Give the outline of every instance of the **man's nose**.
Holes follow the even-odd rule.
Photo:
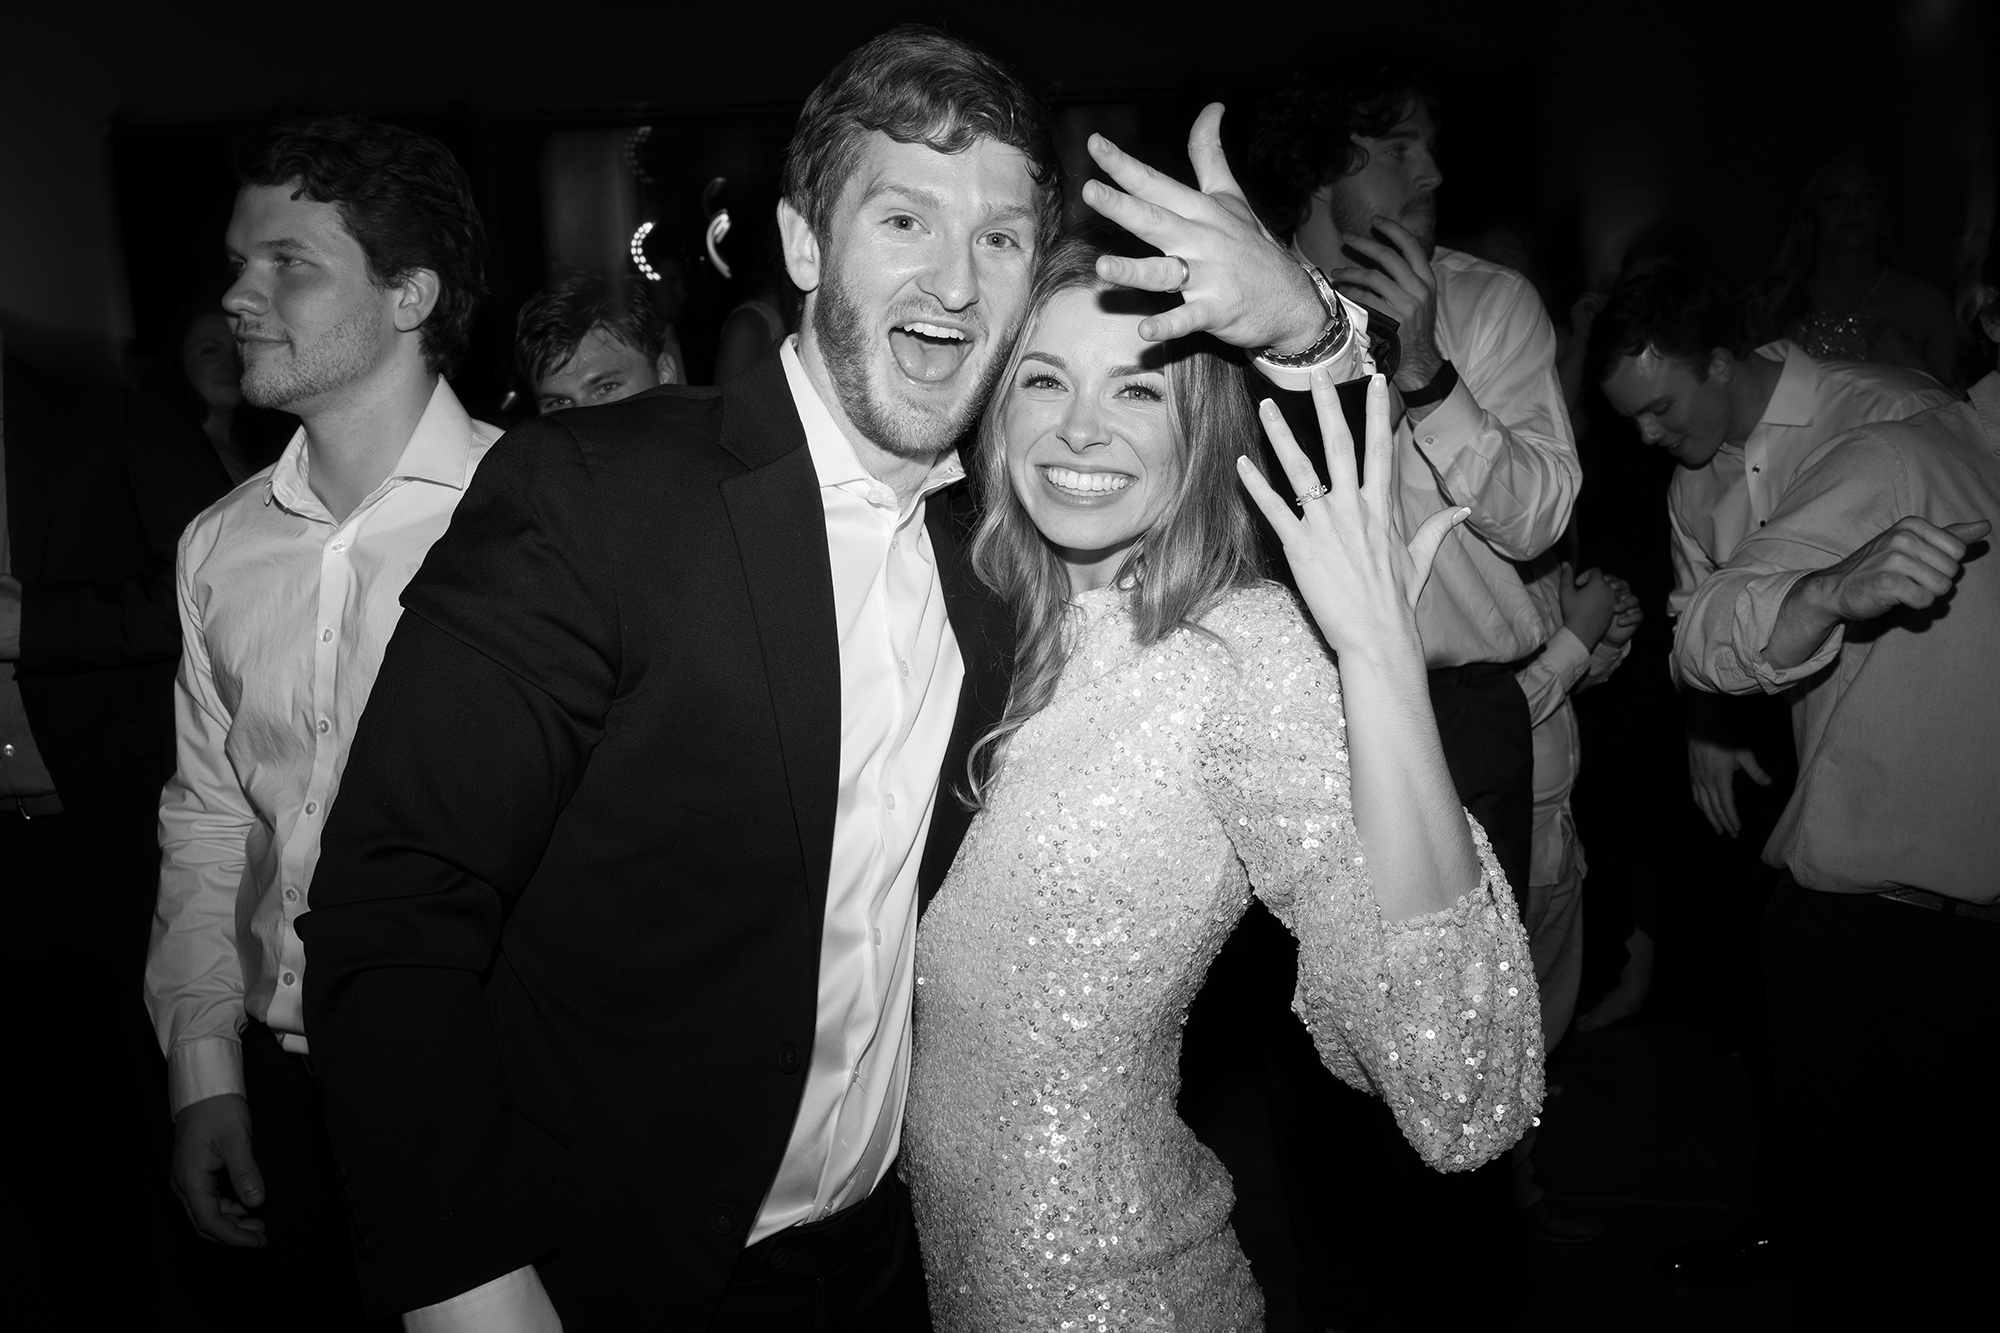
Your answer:
[[[979,285],[973,238],[949,242],[942,246],[934,261],[919,279],[919,287],[947,311],[956,313],[970,308],[979,299]]]
[[[1419,158],[1418,172],[1415,183],[1419,190],[1434,191],[1440,189],[1444,179],[1441,169],[1432,153],[1428,149],[1420,151]]]
[[[269,311],[269,301],[250,280],[247,268],[243,273],[239,274],[224,295],[222,302],[223,309],[233,316],[258,315]]]
[[[1665,433],[1656,418],[1648,414],[1642,414],[1636,421],[1642,440],[1649,445],[1658,445],[1665,437]]]

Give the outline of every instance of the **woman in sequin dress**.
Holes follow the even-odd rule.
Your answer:
[[[1095,277],[1093,252],[1071,241],[1048,262],[1013,360],[981,430],[986,517],[974,547],[980,573],[1015,606],[1021,641],[1010,706],[989,747],[979,815],[918,933],[914,1055],[901,1162],[912,1192],[936,1325],[946,1333],[1007,1329],[1262,1329],[1262,1298],[1229,1226],[1231,1180],[1175,1113],[1181,1024],[1208,966],[1255,892],[1301,940],[1297,1010],[1335,1074],[1386,1099],[1416,1150],[1438,1170],[1468,1170],[1504,1152],[1540,1109],[1542,1043],[1528,945],[1497,863],[1454,795],[1431,714],[1412,608],[1439,540],[1464,511],[1435,515],[1406,547],[1394,529],[1386,386],[1370,387],[1370,476],[1361,488],[1331,385],[1314,385],[1333,469],[1331,493],[1292,514],[1248,462],[1257,422],[1237,366],[1203,339],[1149,344],[1137,330],[1154,306]],[[1313,621],[1288,591],[1256,576],[1255,539],[1238,477],[1281,534]],[[1300,495],[1316,482],[1274,410],[1263,419]]]

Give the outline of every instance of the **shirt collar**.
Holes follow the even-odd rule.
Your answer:
[[[1819,377],[1818,363],[1794,343],[1782,340],[1756,348],[1757,354],[1784,362],[1780,377],[1759,423],[1783,426],[1802,426],[1810,424],[1814,418]]]
[[[470,477],[475,439],[473,422],[443,377],[439,377],[423,414],[385,482],[401,480],[422,480],[462,490]],[[315,516],[324,514],[326,508],[310,488],[307,433],[303,426],[297,430],[272,471],[268,484],[270,497],[291,512]]]
[[[1971,386],[1968,396],[1980,419],[1989,445],[2000,451],[2000,371],[1994,371],[1987,374]]]
[[[801,422],[820,487],[853,489],[879,503],[876,492],[893,497],[893,492],[866,470],[807,374],[797,352],[798,335],[793,334],[780,345],[780,356]],[[933,492],[963,478],[965,473],[955,447],[938,456],[913,501],[918,503]]]

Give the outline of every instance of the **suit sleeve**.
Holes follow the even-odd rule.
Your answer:
[[[334,1145],[354,1213],[365,1302],[373,1314],[401,1313],[453,1297],[545,1257],[554,1247],[485,1004],[485,980],[501,955],[508,916],[523,894],[600,735],[619,674],[619,621],[610,568],[596,539],[599,517],[586,464],[566,428],[532,421],[496,445],[403,598],[405,608],[354,741],[299,931],[306,947],[305,1016]]]

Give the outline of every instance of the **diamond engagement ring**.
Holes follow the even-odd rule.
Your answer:
[[[1177,255],[1169,255],[1164,257],[1175,259],[1180,263],[1182,271],[1180,280],[1171,290],[1177,292],[1183,290],[1191,279],[1191,270],[1188,262],[1184,257]]]
[[[1316,485],[1311,489],[1301,493],[1295,498],[1294,503],[1302,510],[1307,503],[1330,494],[1330,488],[1324,485]]]

